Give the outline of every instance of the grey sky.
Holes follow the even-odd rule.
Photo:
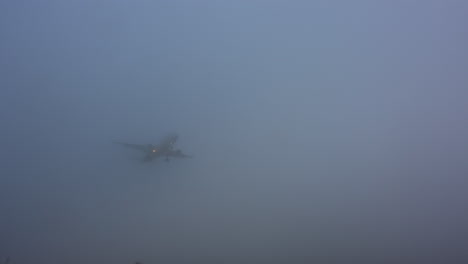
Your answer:
[[[14,263],[129,263],[138,260],[148,264],[163,260],[178,262],[206,259],[239,262],[264,260],[281,262],[293,257],[301,261],[325,257],[337,259],[353,256],[387,259],[461,256],[467,245],[468,129],[468,73],[467,1],[162,1],[43,1],[1,1],[0,6],[0,257],[11,256]],[[180,134],[179,147],[196,158],[143,165],[128,158],[127,152],[111,144],[114,139],[142,143],[157,143],[161,136],[173,130]]]

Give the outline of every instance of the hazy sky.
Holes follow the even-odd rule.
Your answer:
[[[12,256],[12,263],[131,263],[138,260],[146,264],[166,261],[191,263],[202,260],[221,260],[225,263],[305,261],[316,259],[374,258],[404,261],[432,258],[447,263],[447,257],[462,257],[468,245],[468,161],[468,2],[463,0],[325,1],[207,1],[41,0],[0,1],[0,257]],[[129,152],[112,144],[113,139],[139,143],[157,143],[166,132],[176,131],[180,135],[178,146],[195,158],[143,164],[134,160]]]

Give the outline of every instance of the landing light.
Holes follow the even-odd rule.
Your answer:
[[[156,149],[153,149],[152,152],[155,153],[156,151]]]

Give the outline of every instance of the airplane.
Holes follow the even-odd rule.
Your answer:
[[[165,157],[165,161],[169,161],[169,157],[182,158],[191,158],[192,156],[184,154],[180,149],[174,149],[174,146],[179,136],[175,133],[172,133],[163,138],[163,139],[158,145],[148,144],[134,144],[114,141],[114,143],[124,146],[124,147],[141,151],[145,153],[145,157],[143,159],[144,162],[148,162],[161,157]]]

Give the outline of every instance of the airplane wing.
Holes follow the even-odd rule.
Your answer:
[[[192,158],[192,156],[190,155],[185,154],[180,150],[174,150],[176,151],[171,151],[169,154],[169,156],[173,157],[182,158]]]
[[[147,146],[145,145],[139,144],[135,144],[120,142],[116,142],[114,141],[113,143],[121,145],[127,148],[129,148],[143,151],[147,150]]]

